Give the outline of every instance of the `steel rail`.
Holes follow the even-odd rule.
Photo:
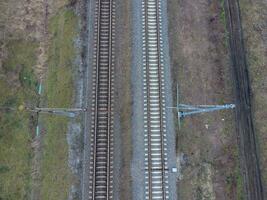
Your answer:
[[[163,200],[167,199],[166,198],[165,187],[165,165],[164,146],[164,142],[163,119],[162,98],[162,82],[161,75],[162,77],[161,62],[161,52],[160,40],[161,42],[160,33],[160,29],[159,10],[159,1],[161,0],[156,0],[156,10],[157,26],[157,39],[158,57],[158,65],[159,83],[159,89],[160,107],[159,105],[160,111],[160,118],[161,136],[161,144],[162,168],[162,184],[163,196]]]
[[[150,67],[149,58],[149,36],[148,34],[149,30],[148,25],[149,27],[148,12],[148,0],[145,0],[144,10],[145,10],[145,41],[146,63],[146,84],[147,100],[146,98],[147,106],[147,114],[148,112],[147,121],[148,143],[148,163],[149,189],[148,196],[149,200],[152,200],[153,198],[152,183],[153,185],[153,173],[152,175],[153,170],[161,170],[162,190],[162,199],[164,200],[166,199],[165,182],[165,161],[164,154],[165,156],[164,149],[164,133],[163,114],[162,101],[163,103],[162,94],[162,88],[163,86],[161,78],[162,78],[161,52],[161,48],[160,43],[161,43],[160,28],[159,5],[159,0],[155,0],[156,8],[155,7],[156,16],[156,20],[157,26],[156,24],[157,50],[157,61],[158,81],[159,85],[158,89],[159,97],[159,102],[160,128],[161,142],[160,140],[161,149],[160,147],[161,153],[161,168],[157,169],[153,169],[152,164],[152,156],[151,158],[152,150],[151,151],[152,140],[151,136],[152,130],[151,132],[150,111],[151,108],[150,103],[150,85],[149,74],[150,70],[149,65]]]
[[[98,104],[98,92],[99,78],[98,80],[99,74],[99,67],[98,69],[99,63],[99,54],[100,50],[101,49],[97,48],[96,55],[96,78],[95,99],[94,119],[94,144],[93,163],[93,177],[92,175],[93,182],[92,195],[92,199],[95,199],[95,177],[96,171],[95,173],[96,165],[96,154],[97,148],[96,150],[97,134],[97,124],[98,114],[97,110]],[[101,9],[100,0],[98,2],[98,6],[97,25],[97,45],[99,48],[100,44],[100,36],[99,38],[100,32],[100,21]]]
[[[150,155],[151,149],[151,145],[150,124],[149,115],[148,116],[147,124],[148,130],[148,153],[148,163],[150,163],[152,162],[151,157],[151,153]],[[147,105],[149,105],[149,93],[150,95],[149,81],[148,76],[149,78],[149,60],[146,56],[146,76],[147,77],[146,81],[147,89]],[[153,198],[152,197],[152,177],[150,165],[148,165],[149,181],[149,199]],[[146,4],[145,5],[145,33],[146,35],[145,40],[147,40],[148,36],[148,25],[147,27],[148,22],[147,9],[148,11]],[[148,55],[148,44],[146,41],[146,55],[147,57]],[[149,113],[150,111],[150,106],[147,107],[147,112]]]
[[[97,16],[96,41],[95,78],[95,95],[94,99],[95,103],[93,107],[94,111],[93,114],[94,116],[93,141],[92,170],[93,172],[91,177],[92,181],[92,194],[88,197],[94,200],[95,199],[103,199],[107,200],[112,199],[111,188],[111,177],[110,175],[112,171],[111,168],[112,153],[111,146],[112,128],[111,130],[112,122],[112,64],[112,53],[113,25],[112,27],[113,19],[113,0],[105,1],[99,0],[97,6]],[[108,47],[109,48],[105,49],[105,41],[103,38],[106,33],[105,26],[106,22],[105,21],[107,16],[104,14],[107,14],[105,3],[109,5],[108,15],[108,39],[105,40],[108,41]],[[107,102],[103,102],[103,98],[105,98],[105,83],[103,87],[103,83],[107,82]],[[101,121],[107,124],[104,131],[106,135],[103,140],[103,130],[102,129],[104,124],[100,125]],[[102,171],[97,168],[103,168],[103,162],[105,163],[105,171],[102,175],[98,175]],[[104,55],[107,50],[108,54],[108,60],[105,65],[105,60]],[[104,195],[101,188],[98,192],[97,187],[105,187],[105,193]],[[106,79],[104,74],[106,66],[108,69],[108,74]],[[99,182],[103,182],[103,175],[104,173],[105,179],[105,184],[99,185]],[[103,142],[101,141],[106,139],[104,150],[102,146]],[[107,113],[107,117],[104,116],[104,121],[99,117],[103,118],[103,114]],[[106,154],[104,156],[105,160],[103,161],[103,157],[102,153]],[[101,39],[103,39],[103,43],[101,45]],[[98,154],[102,155],[100,157],[98,159]],[[104,92],[104,94],[100,94]]]
[[[107,176],[108,174],[107,181],[107,200],[109,199],[109,192],[110,174],[110,135],[111,129],[110,131],[111,126],[110,122],[111,114],[111,82],[112,76],[111,78],[112,62],[112,8],[112,0],[110,0],[110,5],[109,3],[110,8],[109,13],[109,22],[110,20],[109,29],[109,80],[108,87],[109,85],[108,92],[109,90],[108,101],[109,102],[108,109],[108,136],[107,134],[108,140],[107,138],[108,142],[107,153],[108,154],[107,167]]]

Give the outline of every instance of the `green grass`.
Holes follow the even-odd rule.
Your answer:
[[[236,179],[237,193],[237,199],[240,200],[241,200],[245,199],[243,185],[244,187],[243,178],[241,174],[240,168],[239,164],[236,168],[235,175],[236,175]]]
[[[3,68],[0,73],[3,75],[0,80],[1,81],[0,86],[0,106],[6,105],[4,106],[9,105],[14,106],[19,103],[23,103],[29,100],[36,102],[36,94],[37,80],[34,74],[33,68],[36,62],[36,58],[35,51],[38,45],[36,42],[21,40],[12,40],[7,43],[6,47],[8,51],[8,57],[3,62]]]
[[[224,4],[225,4],[225,0],[221,0],[221,1],[220,5],[221,9],[219,17],[220,15],[220,21],[224,28],[225,33],[224,36],[224,40],[223,45],[224,43],[225,48],[228,48],[229,38],[229,33],[227,29],[226,14]]]
[[[30,177],[31,167],[30,163],[32,154],[31,153],[31,148],[30,143],[31,139],[31,135],[28,127],[29,121],[27,120],[28,116],[20,113],[5,113],[0,116],[1,129],[3,132],[1,130],[0,147],[0,199],[8,199],[12,200],[21,199],[28,199],[29,190],[30,186]]]
[[[56,16],[51,19],[49,26],[49,30],[53,37],[49,48],[48,69],[48,76],[45,82],[45,92],[46,102],[49,107],[71,107],[74,89],[73,80],[73,60],[75,56],[75,52],[73,39],[77,34],[77,18],[72,11],[64,9],[60,11]],[[42,176],[41,183],[41,199],[58,200],[67,199],[68,192],[73,179],[72,175],[68,166],[68,146],[66,136],[67,131],[68,119],[60,116],[44,116],[43,114],[41,121],[43,122],[46,132],[43,142],[43,156],[41,166],[42,166],[41,171]]]
[[[48,79],[45,85],[46,95],[47,95],[48,105],[52,107],[65,107],[70,106],[74,89],[73,84],[73,78],[72,74],[73,70],[72,67],[75,54],[73,39],[77,33],[77,19],[73,12],[68,10],[66,10],[54,17],[51,21],[49,28],[53,36],[53,39],[49,50],[48,71]]]
[[[10,112],[0,109],[0,200],[28,200],[31,189],[31,166],[33,154],[31,146],[32,138],[34,134],[34,128],[33,121],[28,113],[15,111]],[[52,38],[49,50],[47,79],[44,84],[47,105],[51,107],[67,107],[71,105],[73,96],[73,61],[75,54],[73,39],[77,33],[77,18],[73,12],[66,9],[62,9],[59,14],[52,18],[49,24],[49,30],[52,35]],[[6,41],[7,57],[3,62],[3,66],[0,70],[0,107],[11,107],[16,109],[19,105],[24,104],[34,107],[37,103],[37,79],[34,74],[34,66],[36,63],[36,51],[38,46],[37,42],[20,39],[16,40]],[[46,133],[43,143],[42,173],[41,186],[41,199],[67,199],[68,190],[72,180],[72,176],[68,167],[68,147],[66,137],[68,119],[62,117],[48,116],[41,119],[46,129]]]
[[[58,200],[62,199],[67,199],[67,197],[70,186],[72,180],[72,176],[70,170],[68,166],[68,147],[66,139],[67,126],[68,119],[61,117],[49,116],[44,119],[44,125],[46,128],[46,134],[44,138],[43,147],[42,171],[41,190],[41,199]]]
[[[30,117],[28,113],[13,111],[0,110],[0,199],[10,200],[25,199],[29,199],[29,195],[31,184],[30,178],[31,168],[31,162],[32,152],[31,147],[32,131],[30,127]],[[20,104],[26,103],[31,105],[35,105],[37,101],[36,88],[36,78],[33,72],[33,68],[36,58],[34,52],[37,46],[36,42],[18,40],[8,41],[6,47],[8,51],[8,56],[3,63],[3,68],[0,72],[1,73],[0,84],[0,107],[11,107],[16,109]]]
[[[226,22],[225,11],[224,7],[225,1],[223,0],[221,0],[220,5],[221,9],[220,16],[220,20],[221,22],[224,26],[226,29]]]
[[[237,146],[233,148],[227,148],[226,146],[225,153],[227,154],[231,154],[234,161],[235,167],[231,172],[231,170],[227,170],[225,176],[226,174],[226,190],[229,195],[234,194],[235,194],[236,198],[236,199],[241,200],[245,199],[243,186],[244,186],[242,174],[241,172],[239,155],[238,151],[238,147]]]
[[[236,196],[238,200],[242,200],[245,199],[244,192],[244,188],[243,188],[244,186],[242,174],[240,169],[241,169],[240,165],[238,147],[237,147],[233,149],[232,150],[233,157],[236,161],[235,169],[233,173],[234,175],[234,179],[236,187]]]
[[[13,40],[8,42],[6,47],[8,51],[8,57],[3,63],[3,68],[7,71],[15,71],[21,68],[22,67],[33,70],[33,67],[36,62],[36,60],[35,51],[38,46],[38,44],[34,42],[30,42],[25,40]]]

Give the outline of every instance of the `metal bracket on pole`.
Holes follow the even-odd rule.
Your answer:
[[[85,108],[41,108],[37,107],[33,109],[26,109],[29,111],[39,113],[53,114],[58,115],[70,117],[72,118],[76,116],[81,112],[84,112],[88,110]]]
[[[185,118],[187,116],[204,113],[216,111],[220,110],[233,109],[235,108],[235,104],[216,105],[194,105],[180,104],[179,102],[178,83],[177,86],[177,103],[176,107],[168,107],[166,108],[176,109],[177,111],[178,125],[180,130],[181,119]]]
[[[203,113],[216,111],[221,110],[231,109],[235,108],[235,106],[234,104],[216,105],[192,105],[180,104],[178,105],[179,109],[179,114],[180,118],[183,118],[190,115],[199,114]]]

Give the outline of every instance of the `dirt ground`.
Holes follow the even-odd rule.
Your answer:
[[[132,112],[131,107],[131,76],[131,14],[130,10],[131,6],[131,1],[126,1],[120,0],[116,2],[116,30],[115,39],[116,43],[115,48],[115,85],[116,89],[115,102],[115,112],[119,113],[120,123],[120,135],[121,145],[120,149],[121,153],[121,160],[119,183],[120,199],[131,199],[132,194],[131,191],[131,159],[132,155],[131,130],[131,120],[130,122]]]
[[[225,3],[226,18],[227,24],[227,29],[229,32],[229,40],[234,79],[236,104],[236,126],[238,138],[238,142],[240,155],[240,159],[241,167],[244,179],[245,198],[253,200],[255,199],[259,200],[264,199],[262,189],[262,184],[259,163],[259,155],[257,151],[256,138],[252,112],[253,108],[251,99],[251,83],[248,71],[249,67],[248,66],[243,39],[242,23],[240,17],[240,12],[239,5],[238,1],[230,1],[226,0]]]
[[[172,69],[174,82],[173,86],[174,96],[176,93],[176,86],[177,80],[179,85],[179,101],[186,104],[225,104],[234,102],[232,80],[232,74],[229,55],[224,11],[222,1],[194,0],[186,0],[175,1],[169,1],[169,29]],[[240,199],[242,195],[242,180],[239,169],[238,160],[238,152],[233,111],[229,110],[206,114],[198,115],[184,119],[181,124],[181,128],[177,133],[177,148],[178,162],[181,166],[181,176],[177,183],[179,199]]]
[[[267,2],[264,0],[248,1],[250,0],[239,0],[240,6],[244,39],[244,44],[246,49],[246,53],[248,64],[248,68],[251,82],[252,100],[252,109],[254,120],[254,124],[259,154],[260,165],[263,185],[263,191],[266,199],[267,193],[267,151],[266,147],[267,141],[266,133],[267,127],[266,121],[267,117],[266,115],[267,111],[267,78],[267,67],[266,69],[267,60]]]

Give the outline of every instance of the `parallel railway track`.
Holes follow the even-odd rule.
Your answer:
[[[165,105],[164,82],[164,72],[162,48],[161,28],[161,4],[160,0],[143,0],[142,4],[143,14],[143,61],[144,83],[144,118],[145,128],[144,126],[145,134],[145,198],[148,200],[160,199],[165,200],[169,199],[168,188],[168,175],[167,160],[166,137]]]
[[[90,143],[91,143],[89,182],[89,199],[93,200],[97,199],[104,200],[108,200],[113,199],[113,154],[113,89],[113,78],[114,74],[113,57],[114,26],[114,8],[112,0],[98,0],[96,5],[95,18],[95,31],[94,62],[93,81],[94,79],[93,88],[92,114],[91,135]]]
[[[93,76],[94,80],[93,89],[91,137],[90,165],[89,190],[89,199],[101,199],[106,200],[113,199],[113,101],[113,84],[114,68],[113,63],[114,13],[113,0],[98,0],[96,7],[95,24],[95,52],[94,59],[95,59]],[[156,199],[161,199],[165,200],[169,199],[168,188],[168,174],[167,161],[166,138],[165,104],[164,85],[164,75],[161,32],[161,4],[159,0],[143,0],[143,59],[144,81],[144,100],[145,142],[145,199],[151,200]]]

